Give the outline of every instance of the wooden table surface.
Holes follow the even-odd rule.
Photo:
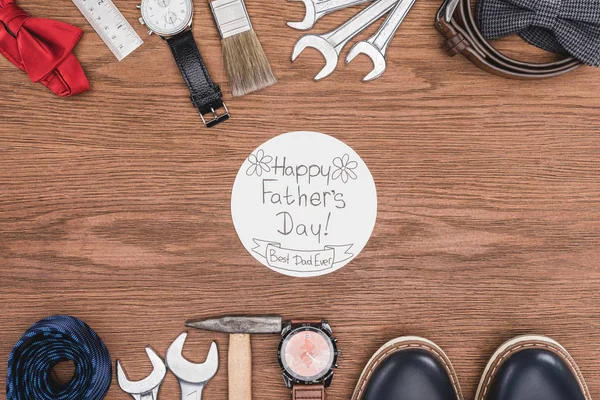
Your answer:
[[[292,65],[290,51],[302,33],[288,28],[284,22],[303,18],[303,4],[283,1],[247,0],[251,18],[280,83],[259,93],[232,100],[222,69],[220,43],[207,3],[196,0],[194,33],[214,80],[222,83],[232,120],[207,131],[187,99],[188,93],[166,45],[157,36],[146,37],[133,0],[114,1],[147,42],[119,64],[70,1],[20,0],[20,4],[34,16],[56,18],[84,28],[85,36],[75,50],[93,86],[90,92],[72,99],[58,98],[0,57],[0,378],[6,375],[6,360],[11,347],[31,324],[48,315],[63,313],[83,318],[102,336],[114,359],[123,359],[131,378],[140,379],[151,370],[143,346],[152,345],[161,355],[182,330],[184,319],[227,313],[279,313],[286,317],[324,317],[330,320],[344,354],[328,398],[348,400],[362,368],[373,352],[389,339],[406,334],[429,337],[445,349],[458,372],[466,400],[472,398],[484,366],[496,347],[515,335],[527,333],[547,334],[561,342],[577,360],[595,397],[600,398],[600,96],[600,71],[587,67],[555,79],[538,82],[510,81],[483,73],[459,56],[451,60],[440,48],[441,38],[432,25],[438,1],[419,0],[390,47],[388,71],[380,79],[365,85],[359,81],[371,67],[367,58],[343,66],[321,83],[311,80],[324,63],[318,53],[308,50]],[[294,130],[314,130],[332,135],[353,146],[370,168],[378,188],[379,212],[373,236],[362,254],[346,267],[321,279],[286,278],[258,264],[239,243],[230,216],[230,193],[238,167],[254,148],[275,135]],[[287,399],[276,358],[277,336],[254,337],[254,400]],[[220,343],[222,369],[205,391],[206,399],[227,399],[226,335],[192,332],[185,355],[202,362],[212,338]],[[346,10],[320,20],[315,33],[329,30],[356,12]],[[540,53],[516,39],[501,42],[502,47],[538,59]],[[161,399],[180,399],[175,378],[169,374],[161,392]],[[108,399],[126,399],[114,380]]]

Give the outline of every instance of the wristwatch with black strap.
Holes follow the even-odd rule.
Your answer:
[[[149,34],[156,33],[166,41],[190,91],[192,104],[197,108],[206,127],[211,127],[229,119],[229,112],[223,100],[220,88],[211,79],[192,34],[193,4],[192,0],[143,0],[138,7],[141,11],[142,16],[139,21],[149,28]]]
[[[285,322],[281,334],[282,338],[279,346],[278,355],[279,362],[282,369],[284,382],[291,391],[293,400],[325,400],[325,389],[331,385],[338,358],[341,353],[337,348],[337,339],[333,337],[332,329],[327,321],[297,320]]]

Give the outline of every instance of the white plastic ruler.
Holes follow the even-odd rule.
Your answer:
[[[129,55],[143,43],[143,41],[111,0],[73,0],[73,2],[78,8],[116,57],[120,61]]]

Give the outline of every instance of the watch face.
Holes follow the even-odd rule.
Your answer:
[[[317,380],[323,377],[332,369],[335,356],[335,352],[333,344],[331,340],[326,334],[315,328],[309,327],[302,327],[290,333],[284,340],[281,346],[281,362],[283,367],[290,375],[296,379],[309,382]]]
[[[142,17],[147,27],[152,31],[160,35],[173,35],[181,32],[188,26],[191,20],[193,12],[193,4],[191,0],[143,0],[141,6]]]

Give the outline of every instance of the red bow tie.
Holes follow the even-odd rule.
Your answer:
[[[34,18],[15,5],[13,0],[0,0],[0,52],[16,66],[27,73],[33,82],[40,82],[60,96],[72,96],[89,90],[89,83],[81,66],[76,58],[72,53],[74,47],[80,39],[83,33],[79,28],[65,23],[48,19]]]

